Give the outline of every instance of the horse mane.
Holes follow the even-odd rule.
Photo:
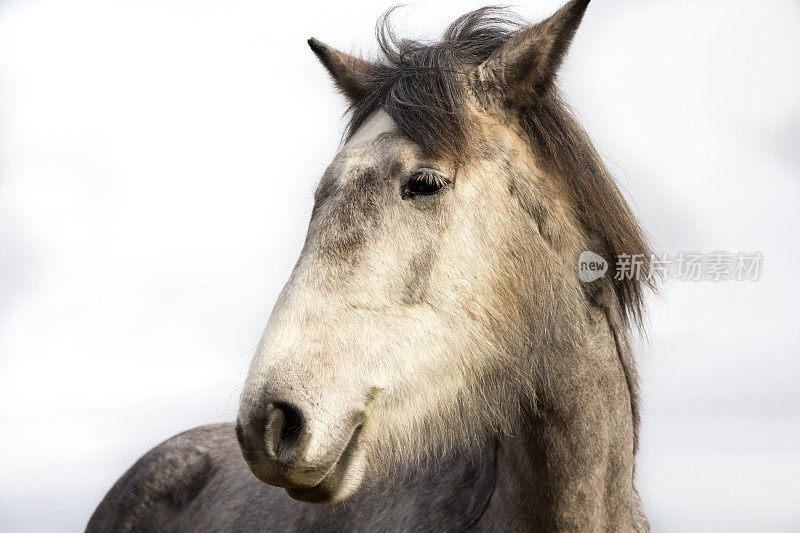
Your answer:
[[[457,159],[468,150],[473,119],[469,111],[470,74],[500,46],[527,24],[501,7],[484,7],[461,16],[448,27],[439,41],[427,42],[398,38],[390,22],[391,9],[379,21],[375,30],[380,50],[378,59],[370,62],[362,83],[369,91],[351,104],[345,138],[349,138],[375,110],[383,108],[394,120],[403,134],[434,154]],[[531,150],[539,161],[563,180],[588,240],[610,264],[611,280],[622,322],[642,326],[646,288],[654,288],[653,280],[648,279],[650,250],[643,232],[590,139],[564,103],[555,87],[551,87],[518,110],[522,128],[526,132]],[[624,255],[641,257],[641,272],[637,277],[618,272],[617,258]]]

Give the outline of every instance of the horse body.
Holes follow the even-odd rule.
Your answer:
[[[453,458],[434,469],[417,472],[412,476],[401,476],[390,486],[376,487],[355,495],[345,504],[311,506],[291,499],[284,490],[259,482],[250,472],[242,459],[235,437],[233,423],[195,429],[175,437],[155,448],[141,459],[111,490],[91,520],[88,531],[320,531],[463,530],[478,524],[488,504],[495,478],[493,453],[472,458]],[[153,497],[123,501],[128,494],[147,494]],[[164,461],[172,463],[170,468],[164,468]]]
[[[369,62],[344,54],[312,39],[309,44],[352,105],[347,140],[319,183],[304,250],[273,311],[251,365],[236,424],[198,428],[167,441],[144,456],[114,485],[89,522],[89,530],[205,530],[246,531],[293,530],[648,530],[633,480],[639,414],[636,372],[628,342],[628,324],[641,320],[643,281],[618,275],[582,282],[577,273],[578,256],[591,249],[613,264],[621,253],[647,258],[649,251],[637,223],[585,134],[560,102],[554,77],[589,1],[573,0],[548,20],[524,28],[491,9],[478,10],[457,20],[436,45],[395,40],[386,24],[379,34],[384,61]]]

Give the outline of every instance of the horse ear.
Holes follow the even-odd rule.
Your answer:
[[[561,64],[588,5],[590,0],[572,0],[553,15],[545,20],[522,29],[494,52],[480,67],[479,74],[486,82],[499,86],[505,97],[518,104],[524,104],[532,97],[542,93],[552,85]]]
[[[332,77],[338,89],[351,101],[357,101],[367,94],[368,90],[367,78],[369,74],[369,64],[361,59],[339,51],[311,37],[308,41],[309,46]]]

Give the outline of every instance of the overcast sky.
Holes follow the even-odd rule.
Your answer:
[[[261,1],[87,1],[7,0],[0,2],[0,424],[0,531],[79,531],[107,489],[126,468],[155,443],[191,426],[233,419],[249,359],[275,299],[301,248],[316,182],[339,145],[343,105],[304,42],[311,35],[345,50],[374,50],[373,23],[390,3],[366,1],[268,3]],[[561,77],[563,88],[653,238],[656,248],[667,252],[760,251],[766,259],[758,282],[672,282],[651,306],[649,342],[638,345],[644,392],[643,429],[637,482],[655,531],[776,531],[800,529],[800,389],[800,273],[800,4],[796,0],[603,1],[591,4]],[[414,36],[436,36],[451,19],[482,3],[461,0],[405,7],[397,16],[398,26]],[[553,11],[560,2],[539,0],[516,9],[531,20]]]

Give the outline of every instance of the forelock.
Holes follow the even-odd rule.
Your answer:
[[[496,49],[505,42],[523,25],[522,21],[501,8],[487,7],[465,14],[447,28],[439,41],[427,42],[399,38],[395,33],[390,22],[391,9],[379,20],[376,30],[380,51],[379,59],[373,63],[365,83],[370,89],[366,96],[352,105],[346,135],[348,139],[373,112],[380,108],[384,108],[405,135],[433,154],[458,160],[468,151],[472,122],[467,105],[468,75]]]

